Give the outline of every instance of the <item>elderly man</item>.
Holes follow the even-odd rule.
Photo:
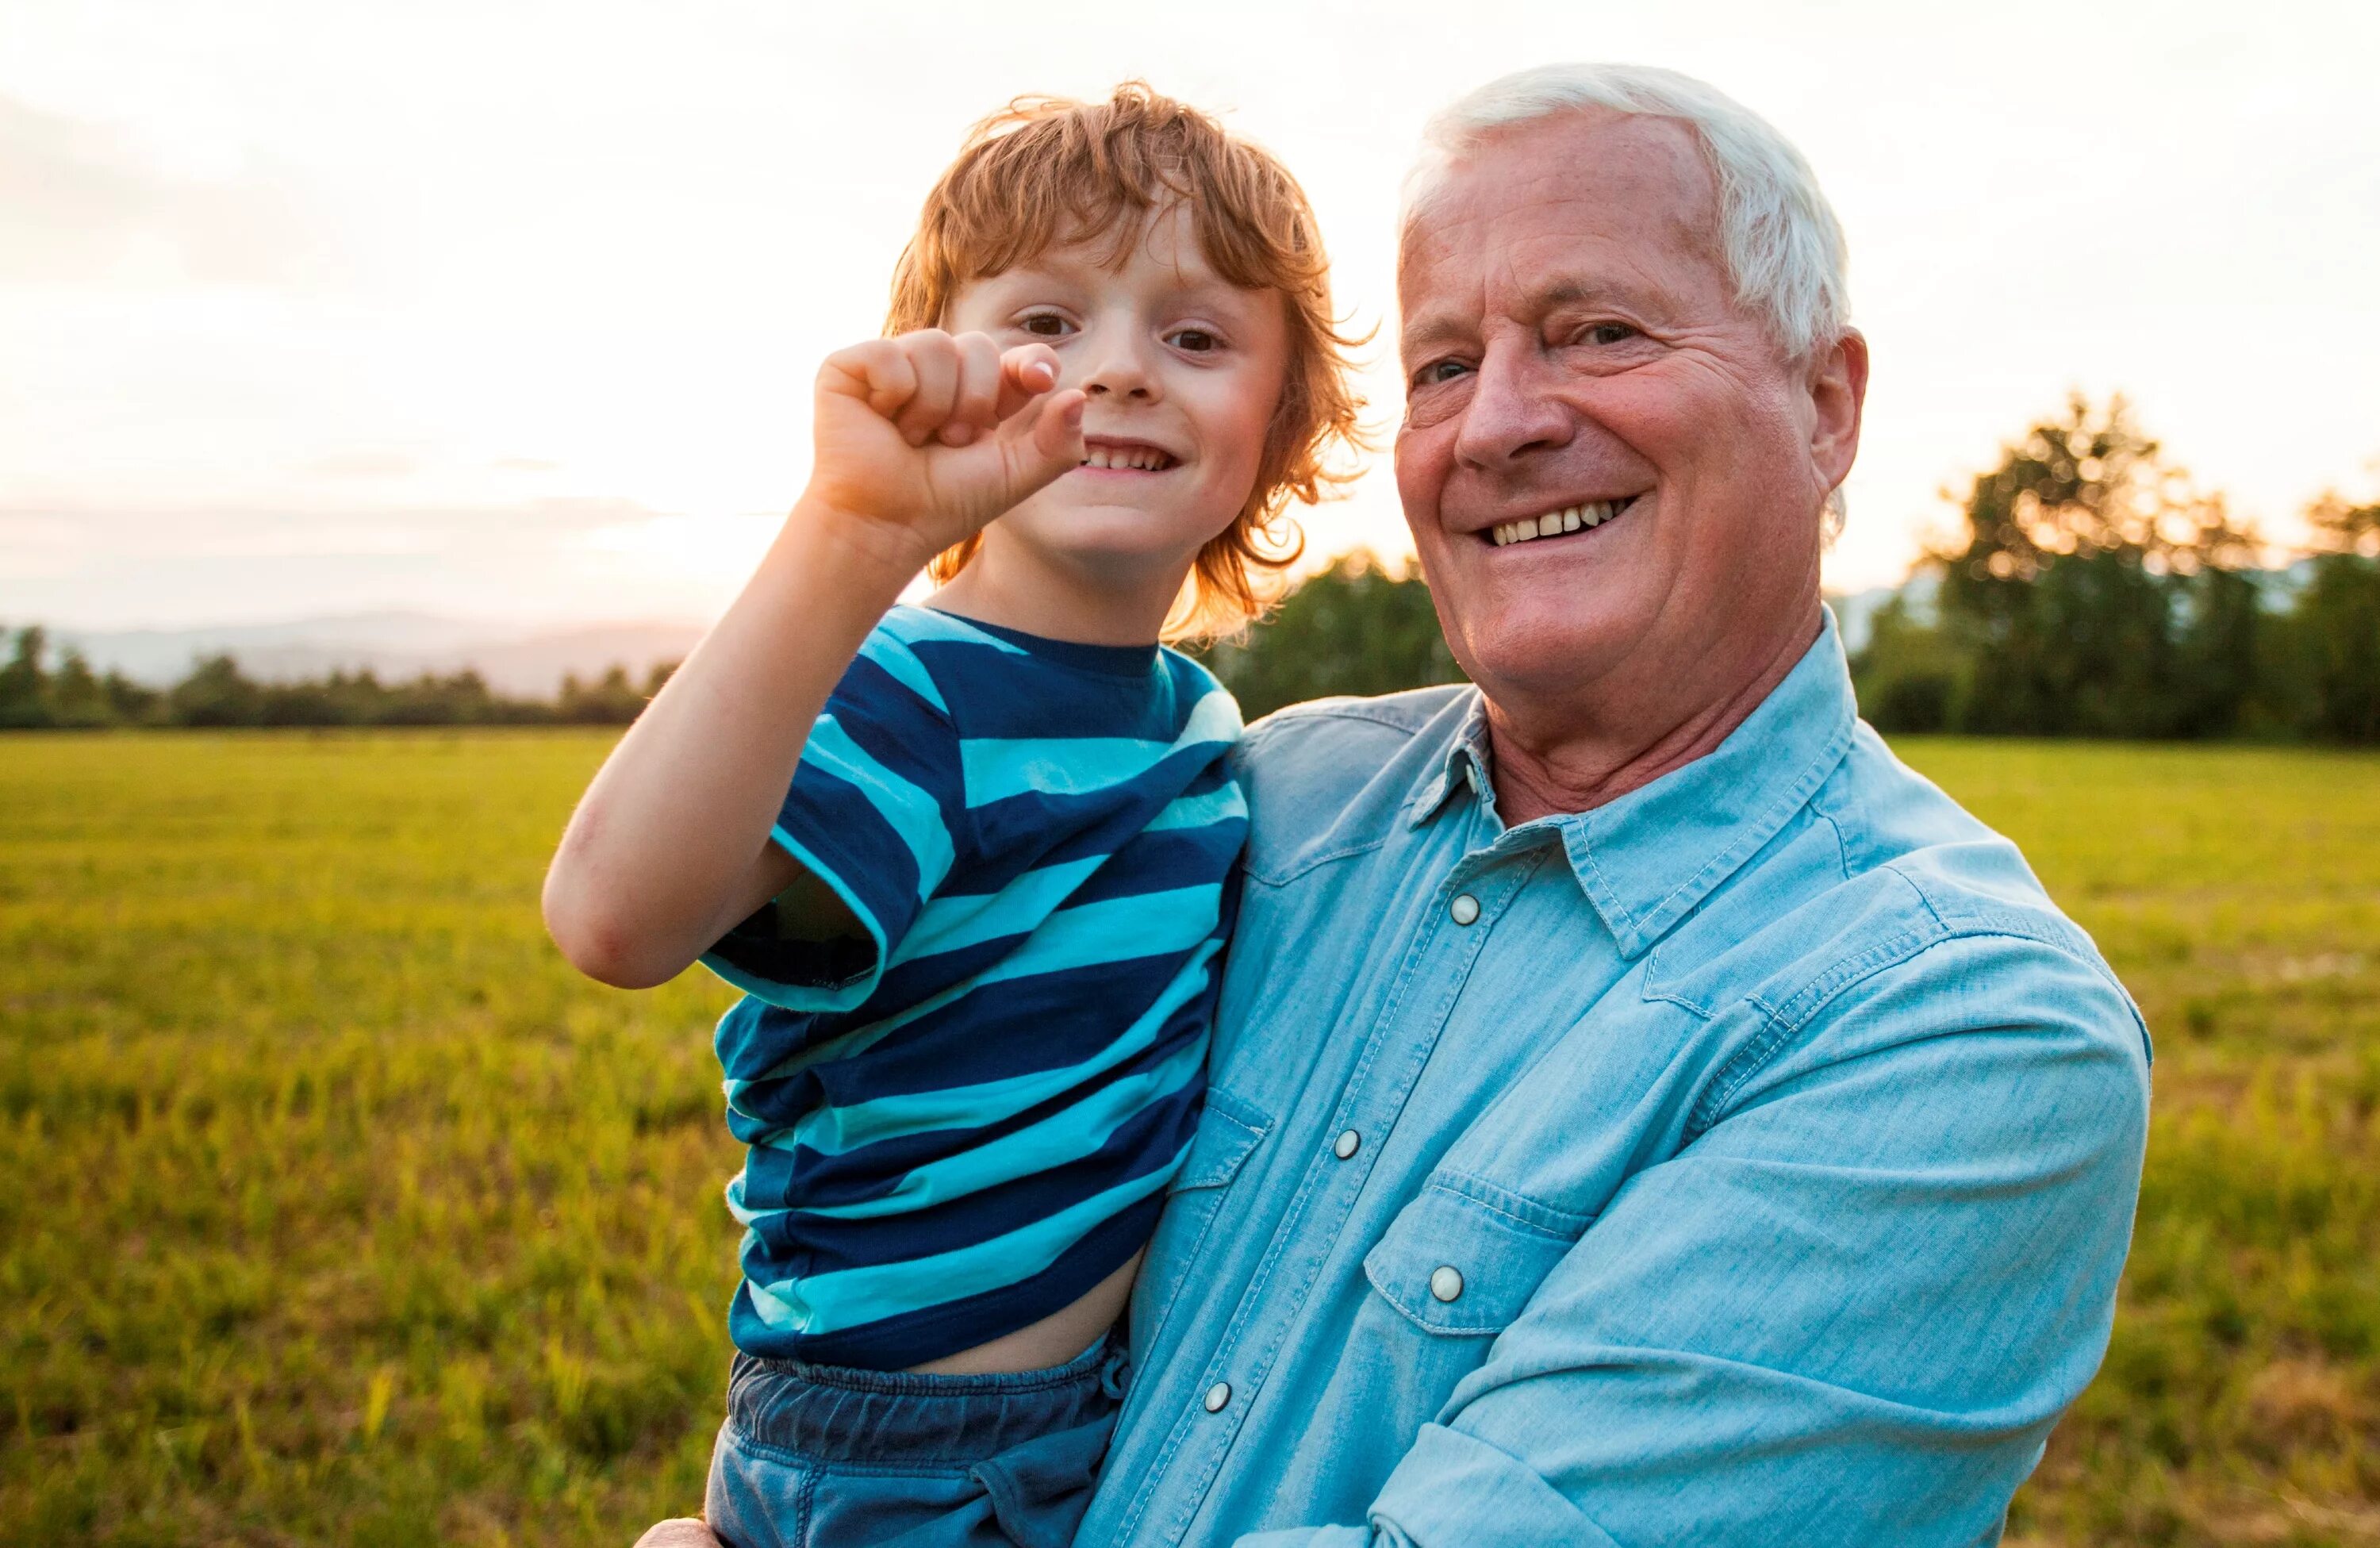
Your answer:
[[[1658,69],[1558,66],[1498,80],[1439,116],[1408,196],[1399,274],[1408,406],[1396,449],[1399,489],[1451,645],[1477,686],[1297,707],[1252,729],[1240,764],[1254,821],[1204,1119],[1147,1261],[1131,1312],[1137,1371],[1081,1543],[1294,1545],[1973,1544],[1996,1541],[2010,1497],[2103,1354],[2139,1179],[2148,1094],[2145,1029],[2088,939],[2053,908],[2016,851],[1908,770],[1857,720],[1840,641],[1818,600],[1819,552],[1858,442],[1867,347],[1846,322],[1840,233],[1804,162],[1766,123],[1706,86]]]

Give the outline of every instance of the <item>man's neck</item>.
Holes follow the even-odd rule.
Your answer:
[[[1703,693],[1658,702],[1633,702],[1624,690],[1582,707],[1574,698],[1540,707],[1525,696],[1489,694],[1487,702],[1493,779],[1500,815],[1508,827],[1549,815],[1593,811],[1709,753],[1751,715],[1803,657],[1823,626],[1814,608],[1808,626],[1779,636],[1773,651],[1751,656]]]

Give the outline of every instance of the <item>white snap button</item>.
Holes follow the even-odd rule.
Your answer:
[[[1208,1390],[1204,1397],[1204,1407],[1208,1413],[1218,1413],[1229,1404],[1232,1391],[1228,1383],[1218,1382]]]
[[[1358,1152],[1361,1142],[1361,1136],[1356,1130],[1350,1128],[1342,1132],[1333,1143],[1333,1152],[1339,1160],[1352,1159]]]
[[[1467,926],[1475,922],[1479,916],[1480,907],[1475,896],[1463,893],[1453,898],[1450,907],[1450,916],[1458,926]]]
[[[1434,1270],[1429,1280],[1429,1288],[1433,1298],[1443,1303],[1451,1303],[1461,1296],[1465,1286],[1462,1274],[1452,1265],[1443,1265]]]

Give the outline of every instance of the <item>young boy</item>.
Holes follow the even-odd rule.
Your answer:
[[[611,755],[573,818],[545,886],[548,926],[574,964],[608,983],[650,986],[700,958],[747,993],[718,1029],[733,1132],[751,1147],[728,1202],[747,1230],[730,1328],[738,1351],[707,1499],[711,1530],[730,1543],[1066,1543],[1085,1505],[1122,1392],[1113,1326],[1197,1115],[1226,894],[1246,815],[1223,763],[1240,724],[1229,694],[1160,636],[1234,626],[1255,611],[1257,573],[1287,562],[1263,546],[1291,497],[1314,500],[1330,445],[1354,440],[1355,410],[1312,213],[1283,167],[1195,111],[1132,84],[1101,104],[1023,100],[979,126],[931,194],[896,275],[889,335],[831,356],[818,378],[812,479],[752,581]],[[925,607],[894,604],[921,566],[942,584]]]

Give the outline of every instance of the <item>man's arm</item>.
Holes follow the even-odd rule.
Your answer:
[[[1579,1544],[1766,1548],[1776,1543],[1964,1545],[1990,1540],[2057,1418],[2086,1384],[2103,1355],[2136,1197],[2148,1105],[2143,1038],[2129,1002],[2101,969],[2059,946],[1989,934],[1948,940],[1842,991],[1798,1024],[1775,1024],[1777,1052],[1717,1092],[1715,1117],[1675,1157],[1632,1178],[1415,1443],[1372,1504],[1367,1523],[1243,1537],[1239,1548]]]

